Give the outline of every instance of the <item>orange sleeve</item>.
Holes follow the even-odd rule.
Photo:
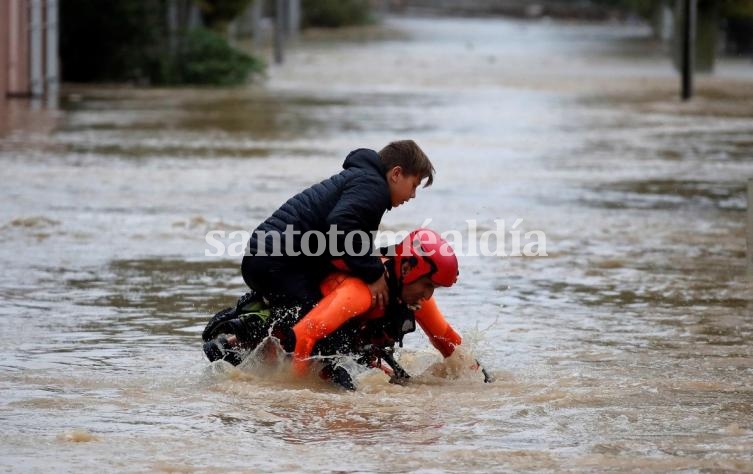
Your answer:
[[[449,357],[454,351],[455,347],[461,344],[462,340],[461,336],[454,330],[441,313],[433,297],[423,302],[421,309],[415,312],[416,321],[426,334],[434,347],[445,357]]]
[[[309,357],[316,343],[336,330],[350,319],[368,311],[371,305],[371,293],[366,283],[356,277],[346,276],[340,274],[333,278],[328,278],[322,285],[323,293],[327,295],[305,316],[291,328],[297,337],[294,352],[294,363],[295,369],[299,374],[304,373],[308,365],[304,360]]]

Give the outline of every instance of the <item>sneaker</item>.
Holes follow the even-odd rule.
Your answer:
[[[204,343],[203,349],[208,359],[212,362],[222,359],[234,365],[239,365],[242,360],[237,350],[233,349],[228,342],[226,337],[222,335]]]
[[[323,368],[320,373],[320,377],[333,383],[347,390],[354,391],[356,390],[356,386],[350,373],[343,367],[338,365],[334,366],[330,364]]]

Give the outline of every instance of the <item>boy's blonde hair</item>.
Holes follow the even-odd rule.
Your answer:
[[[433,177],[435,170],[429,159],[417,144],[412,140],[401,140],[397,141],[393,141],[377,153],[388,171],[389,170],[399,165],[407,175],[419,176],[421,180],[427,179],[424,187],[430,186],[433,182]]]

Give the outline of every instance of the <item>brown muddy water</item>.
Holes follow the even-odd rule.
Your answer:
[[[644,27],[498,20],[394,18],[380,28],[306,36],[264,82],[232,90],[183,89],[67,88],[58,111],[32,110],[17,101],[4,110],[0,140],[0,389],[0,465],[5,472],[288,472],[753,471],[753,305],[745,269],[745,180],[753,175],[753,69],[750,60],[722,60],[715,76],[698,78],[698,98],[686,105],[677,100],[679,79]],[[425,222],[441,232],[457,230],[468,246],[468,220],[476,220],[479,233],[495,228],[495,218],[523,232],[544,231],[548,257],[462,257],[460,283],[436,295],[448,318],[498,380],[488,385],[453,360],[443,365],[421,334],[409,335],[400,357],[416,380],[408,386],[392,386],[378,373],[362,372],[356,393],[345,393],[315,380],[297,381],[281,369],[209,365],[200,349],[200,332],[208,316],[244,292],[237,256],[206,257],[208,230],[249,230],[297,190],[337,171],[347,151],[408,137],[418,140],[437,166],[437,180],[411,203],[386,214],[384,230],[407,230]]]

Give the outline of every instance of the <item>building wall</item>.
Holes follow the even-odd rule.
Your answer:
[[[57,56],[57,51],[47,51],[48,47],[47,36],[48,30],[57,35],[57,0],[0,0],[0,100],[4,100],[8,97],[28,97],[34,92],[36,96],[44,95],[46,88],[54,94],[57,90],[57,62],[54,57],[48,57],[48,52]],[[35,71],[38,73],[36,89],[32,83],[32,50],[36,43],[37,62]],[[32,25],[31,6],[39,13],[36,25]],[[51,21],[47,22],[48,8],[52,9]],[[53,49],[56,49],[56,37],[51,37]],[[32,35],[39,41],[32,42]],[[49,65],[50,71],[45,70]]]
[[[8,23],[7,27],[8,35],[7,62],[7,78],[6,93],[10,96],[24,96],[30,94],[29,61],[29,0],[6,0],[8,11]]]
[[[8,32],[9,20],[8,16],[9,8],[9,3],[6,1],[0,1],[0,105],[5,101],[6,97],[8,74]]]

